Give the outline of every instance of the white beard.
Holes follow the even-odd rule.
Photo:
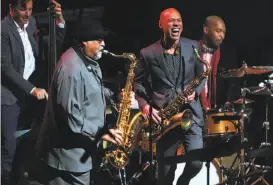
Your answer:
[[[95,53],[91,58],[94,60],[98,60],[102,57],[102,53],[103,52],[99,51]]]

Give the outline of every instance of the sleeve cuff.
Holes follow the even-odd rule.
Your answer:
[[[35,86],[30,92],[31,95],[36,88]]]
[[[60,28],[65,28],[65,23],[60,23],[56,21],[57,26]]]
[[[136,98],[136,99],[138,103],[138,107],[140,108],[144,105],[149,103],[144,99],[142,98]]]

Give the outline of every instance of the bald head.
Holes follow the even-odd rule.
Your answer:
[[[205,19],[203,29],[203,42],[207,44],[209,47],[213,47],[215,48],[219,47],[222,43],[225,37],[226,29],[225,24],[222,18],[218,16],[209,16]]]
[[[160,14],[160,20],[163,20],[164,18],[169,16],[170,14],[175,13],[180,15],[181,16],[179,12],[179,11],[174,8],[170,8],[163,10]]]
[[[209,27],[210,25],[218,23],[225,24],[222,18],[218,16],[212,15],[214,16],[209,16],[205,19],[204,23],[204,27],[205,26]]]
[[[164,40],[168,40],[167,39],[178,42],[183,29],[182,20],[180,13],[175,9],[173,8],[169,8],[164,10],[160,13],[159,27],[163,32],[164,36]]]

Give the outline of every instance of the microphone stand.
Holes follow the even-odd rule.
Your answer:
[[[56,65],[56,59],[57,61],[56,52],[56,20],[55,9],[54,5],[51,0],[49,0],[49,36],[48,53],[48,57],[49,61],[48,66],[48,88],[50,88],[51,81],[55,65]]]
[[[152,105],[150,102],[149,113],[149,119],[150,117],[149,122],[149,145],[150,157],[149,164],[151,165],[149,171],[149,178],[151,181],[152,184],[154,181],[154,174],[153,159],[154,155],[153,157],[153,147],[152,132],[153,129],[152,124],[153,124],[152,120],[152,116],[153,110]]]
[[[149,123],[148,127],[149,139],[149,151],[150,155],[147,161],[142,165],[140,170],[135,173],[134,174],[130,180],[129,180],[127,185],[133,185],[135,181],[138,182],[139,182],[139,179],[148,168],[148,175],[149,179],[148,183],[151,184],[155,184],[154,170],[154,166],[156,166],[157,165],[155,160],[154,159],[153,152],[153,148],[152,131],[153,130],[152,123],[153,125],[152,118],[152,113],[153,111],[152,104],[150,101],[149,114]]]

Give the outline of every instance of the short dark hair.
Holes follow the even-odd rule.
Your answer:
[[[10,3],[9,3],[12,8],[19,7],[25,7],[27,2],[32,1],[34,0],[10,0]]]

